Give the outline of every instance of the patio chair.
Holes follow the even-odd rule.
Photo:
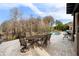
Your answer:
[[[65,38],[69,40],[71,40],[72,34],[73,33],[69,30],[65,31],[63,39],[65,39]]]

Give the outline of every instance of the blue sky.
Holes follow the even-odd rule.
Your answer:
[[[39,16],[44,17],[49,15],[53,16],[55,20],[59,20],[63,22],[64,23],[66,23],[72,21],[72,16],[67,14],[66,13],[66,4],[64,3],[14,3],[16,4],[8,3],[0,3],[0,23],[4,22],[5,20],[9,20],[10,18],[10,13],[11,11],[10,10],[14,7],[16,7],[20,9],[23,15],[23,17],[29,17],[31,15],[36,17]]]

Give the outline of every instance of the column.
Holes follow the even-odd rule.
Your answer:
[[[79,13],[75,13],[75,31],[76,37],[77,49],[77,54],[79,57]]]
[[[73,16],[73,24],[72,33],[73,31],[72,36],[72,40],[74,43],[75,37],[74,39],[75,29],[75,13]]]

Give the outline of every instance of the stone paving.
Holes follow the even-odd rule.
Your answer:
[[[18,39],[16,40],[5,42],[4,41],[1,45],[0,43],[0,56],[76,56],[76,52],[74,48],[74,43],[68,40],[69,39],[64,39],[63,41],[63,33],[59,34],[61,35],[54,35],[54,33],[51,37],[50,43],[47,48],[44,48],[34,47],[34,49],[31,49],[25,53],[21,53],[20,50],[21,49],[20,44]]]

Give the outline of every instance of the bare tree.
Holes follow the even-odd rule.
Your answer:
[[[16,8],[12,8],[11,10],[11,14],[10,14],[13,26],[12,33],[13,36],[17,34],[21,28],[20,27],[19,20],[22,19],[22,14],[20,10],[21,9],[14,7]]]
[[[51,31],[53,23],[54,23],[54,18],[51,16],[47,16],[43,18],[43,20],[46,26],[51,26],[50,28],[50,32]]]

